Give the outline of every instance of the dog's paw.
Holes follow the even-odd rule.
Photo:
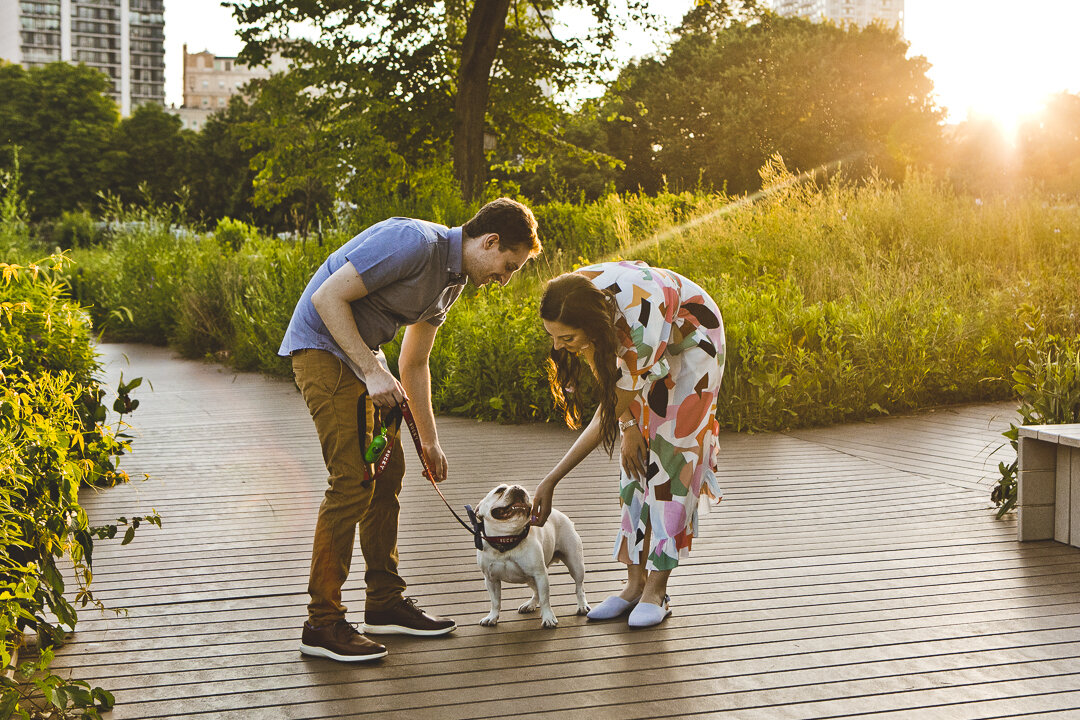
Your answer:
[[[518,613],[524,614],[528,614],[534,612],[538,607],[536,603],[532,600],[531,600],[524,603],[518,607]]]
[[[488,627],[493,627],[497,625],[500,616],[493,614],[489,614],[480,620],[479,623],[481,626]]]
[[[576,614],[580,616],[587,615],[591,611],[591,607],[587,604],[578,606]]]
[[[542,614],[542,626],[545,628],[555,628],[558,624],[558,619],[553,612],[548,611]]]

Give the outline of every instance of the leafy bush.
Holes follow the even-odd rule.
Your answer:
[[[35,225],[35,232],[39,240],[46,246],[64,250],[79,247],[89,247],[103,242],[107,234],[106,224],[95,219],[88,210],[70,211],[65,210],[58,219],[40,222]]]
[[[1016,344],[1022,360],[1013,369],[1014,390],[1021,402],[1018,409],[1021,426],[1032,425],[1080,423],[1080,334],[1060,335],[1047,331],[1043,312],[1035,306],[1025,305],[1018,310],[1018,315],[1024,322],[1027,332]],[[999,463],[1000,478],[990,496],[997,507],[999,518],[1016,507],[1018,459],[1009,464]],[[1012,424],[1004,434],[1015,452],[1018,448],[1019,426]]]
[[[39,248],[30,235],[27,210],[21,189],[21,174],[17,149],[14,154],[13,166],[11,170],[0,170],[0,258],[13,261],[22,260],[38,254]]]
[[[1076,331],[1080,314],[1080,214],[1073,208],[1052,206],[1035,194],[977,201],[916,174],[900,185],[875,180],[860,186],[797,183],[776,158],[762,171],[768,190],[756,204],[707,194],[613,195],[591,204],[556,203],[535,207],[546,251],[506,289],[468,290],[438,334],[432,358],[435,409],[506,421],[554,419],[542,371],[547,343],[534,309],[544,280],[576,266],[605,259],[630,258],[673,269],[697,281],[719,302],[728,335],[728,355],[719,414],[725,428],[763,430],[840,422],[949,403],[1007,398],[1013,390],[1006,379],[1017,360],[1015,341],[1025,330],[1013,310],[1026,301],[1040,304],[1051,332]],[[288,362],[274,355],[297,298],[317,265],[358,227],[303,241],[245,237],[237,248],[167,227],[129,224],[108,247],[76,251],[79,293],[109,337],[171,343],[188,355],[214,354],[238,368],[288,374]],[[389,215],[420,208],[420,199],[404,209],[382,208]],[[436,218],[455,225],[468,214]]]
[[[120,524],[129,526],[123,542],[129,542],[141,521],[161,524],[158,516],[117,520],[117,524],[92,526],[78,502],[78,491],[83,484],[110,485],[127,480],[127,475],[116,467],[115,460],[130,448],[122,417],[139,404],[129,394],[141,381],[121,382],[113,408],[119,415],[114,426],[108,424],[103,390],[93,376],[100,370],[90,344],[88,315],[65,299],[60,267],[66,260],[58,254],[37,265],[0,264],[0,478],[0,626],[0,665],[4,674],[0,692],[0,716],[27,715],[37,706],[63,714],[69,706],[83,709],[86,716],[95,717],[112,705],[111,694],[77,680],[65,680],[49,672],[53,647],[64,642],[65,628],[73,630],[77,621],[76,605],[98,604],[91,593],[93,539],[114,537]],[[15,653],[25,645],[27,631],[35,633],[38,656],[15,666]],[[71,601],[58,565],[60,558],[72,564],[78,587]]]

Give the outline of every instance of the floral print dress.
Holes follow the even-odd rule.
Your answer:
[[[614,550],[615,558],[639,564],[647,527],[652,527],[646,563],[649,570],[672,570],[690,550],[692,538],[697,534],[699,504],[708,513],[709,501],[719,502],[721,495],[714,473],[717,457],[717,398],[725,361],[725,340],[721,315],[713,299],[696,284],[673,271],[651,267],[642,262],[620,261],[592,265],[576,270],[600,289],[613,293],[618,310],[615,323],[619,344],[617,367],[622,372],[616,387],[637,393],[630,408],[648,442],[649,456],[644,486],[622,470],[620,479],[621,523]],[[620,555],[624,539],[626,555]]]

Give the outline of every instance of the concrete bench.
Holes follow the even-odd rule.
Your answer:
[[[1023,426],[1019,428],[1018,471],[1018,540],[1023,541],[1052,539],[1080,548],[1080,424]]]

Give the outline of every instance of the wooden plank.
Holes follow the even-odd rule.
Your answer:
[[[95,556],[95,589],[106,602],[129,607],[126,617],[82,612],[78,631],[57,656],[55,667],[113,689],[119,703],[112,718],[147,718],[516,717],[768,717],[880,716],[981,717],[1031,711],[1068,712],[1080,692],[1074,671],[1080,658],[1080,551],[1051,541],[1016,544],[1014,518],[997,521],[987,500],[986,469],[995,467],[1000,435],[1014,409],[1000,404],[944,409],[922,415],[788,434],[722,436],[724,503],[704,518],[690,558],[671,576],[673,616],[658,628],[634,633],[623,623],[590,624],[573,615],[572,585],[563,567],[552,569],[553,599],[561,624],[551,632],[511,610],[526,588],[506,588],[503,619],[494,630],[477,626],[488,602],[470,542],[411,464],[402,495],[400,542],[402,573],[424,606],[458,619],[459,629],[445,639],[386,638],[392,654],[378,664],[356,667],[299,656],[297,645],[305,610],[311,534],[326,480],[314,432],[298,394],[288,381],[228,373],[154,349],[111,346],[109,358],[131,357],[124,376],[145,375],[155,386],[134,418],[140,437],[124,468],[152,479],[83,496],[95,521],[157,508],[166,522],[162,529],[148,528],[129,547],[102,541]],[[505,426],[441,417],[439,430],[454,474],[443,488],[453,506],[476,502],[495,483],[510,480],[530,486],[572,443],[575,434],[557,426]],[[560,485],[555,504],[574,519],[585,545],[588,592],[593,603],[618,589],[625,573],[609,556],[618,510],[614,489],[617,463],[597,452]],[[344,588],[344,601],[359,614],[364,602],[361,571]]]

